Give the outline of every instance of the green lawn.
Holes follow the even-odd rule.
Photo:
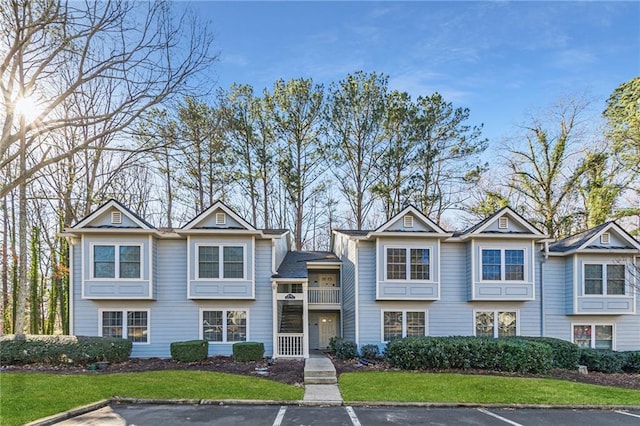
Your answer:
[[[343,397],[346,402],[363,401],[430,402],[472,403],[539,404],[562,405],[568,404],[591,405],[640,405],[640,390],[634,390],[585,384],[553,379],[543,379],[454,374],[435,374],[408,372],[353,372],[340,375],[339,383]]]
[[[0,425],[17,425],[114,396],[140,398],[183,399],[245,399],[300,400],[303,396],[303,389],[269,380],[221,373],[197,371],[152,371],[154,372],[110,374],[72,375],[29,373],[0,373]]]

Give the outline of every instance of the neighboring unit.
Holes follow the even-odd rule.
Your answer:
[[[637,307],[637,275],[640,244],[614,221],[555,243],[508,207],[462,233],[448,233],[411,205],[375,230],[334,230],[330,252],[298,252],[289,250],[289,231],[256,229],[222,202],[216,203],[179,229],[157,229],[113,199],[63,233],[71,243],[71,329],[73,334],[122,337],[134,341],[133,357],[169,357],[171,342],[198,339],[209,340],[209,355],[231,355],[233,342],[263,341],[267,357],[307,357],[312,349],[326,349],[332,336],[341,336],[360,345],[377,344],[382,350],[387,341],[407,336],[475,335],[492,337],[515,336],[548,336],[573,341],[582,346],[620,350],[640,350],[640,318]]]

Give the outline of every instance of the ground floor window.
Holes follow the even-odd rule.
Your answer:
[[[517,312],[513,311],[475,311],[475,335],[478,337],[488,337],[495,338],[513,336],[517,336]]]
[[[247,322],[248,312],[245,310],[201,310],[201,338],[210,342],[239,342],[247,340]]]
[[[383,311],[383,324],[382,329],[383,341],[387,342],[404,337],[419,336],[426,336],[426,320],[427,316],[425,311]]]
[[[581,348],[587,348],[604,349],[613,350],[613,325],[609,324],[595,325],[597,324],[573,324],[573,342]]]
[[[100,315],[100,331],[102,337],[107,337],[122,338],[130,340],[134,343],[148,343],[149,319],[149,311],[108,310],[110,311],[103,310]]]

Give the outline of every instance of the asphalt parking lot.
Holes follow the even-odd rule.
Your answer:
[[[258,405],[247,406],[239,405],[183,405],[119,404],[113,403],[104,409],[106,414],[95,423],[82,422],[80,418],[72,419],[80,422],[76,424],[133,425],[137,426],[190,425],[214,425],[218,426],[245,425],[287,426],[336,425],[356,426],[395,425],[472,425],[476,426],[513,425],[546,425],[615,426],[640,425],[640,410],[537,409],[471,408],[381,407],[353,407],[349,406],[333,407]],[[67,420],[64,424],[74,424]]]

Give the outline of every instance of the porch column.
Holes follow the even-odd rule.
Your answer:
[[[309,358],[309,337],[308,314],[308,280],[302,281],[303,299],[303,319],[302,317],[303,325],[303,354],[304,358]]]
[[[272,353],[272,358],[277,358],[279,354],[278,341],[277,335],[278,331],[278,311],[277,288],[277,282],[272,281]]]

